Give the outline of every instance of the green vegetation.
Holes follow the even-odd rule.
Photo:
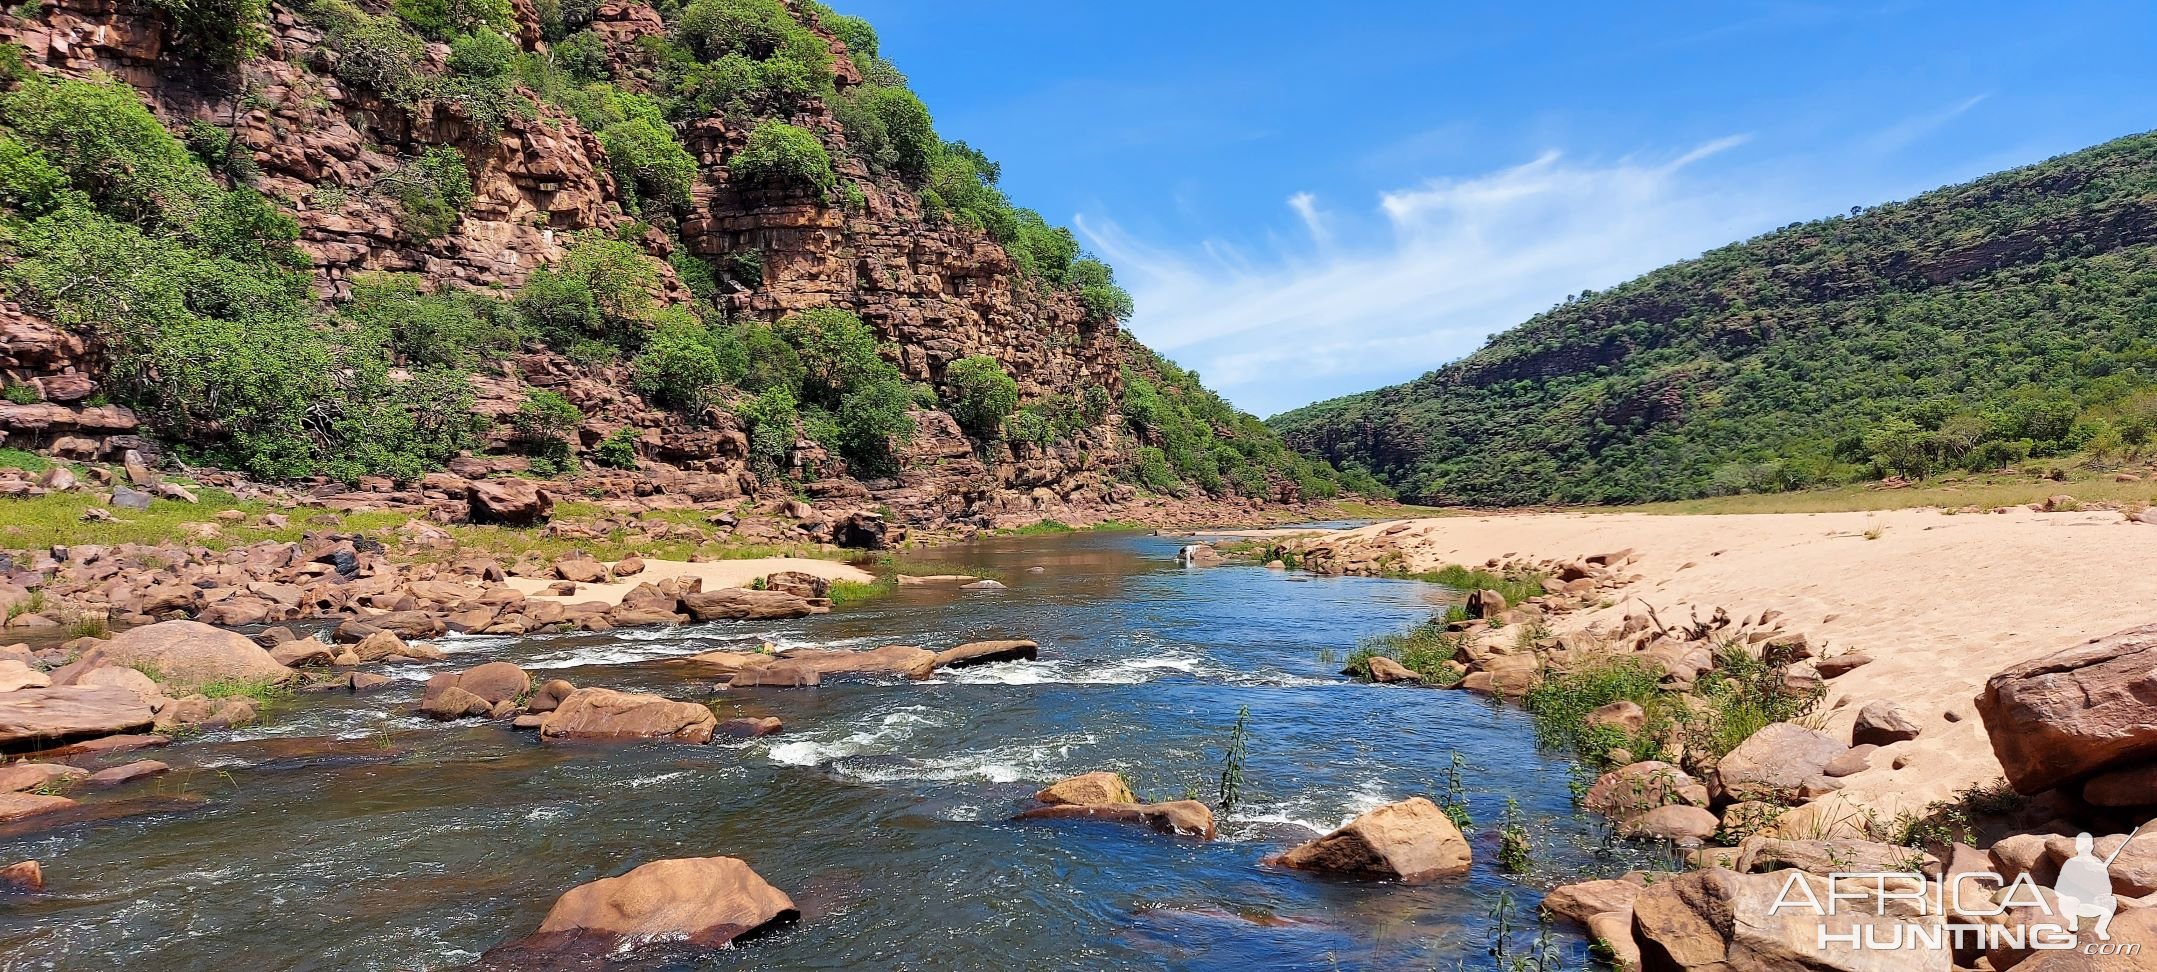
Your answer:
[[[804,129],[777,120],[768,120],[759,124],[751,133],[745,146],[729,163],[729,171],[736,178],[752,184],[776,185],[829,190],[835,182],[828,153],[813,134]]]
[[[151,0],[151,5],[166,14],[176,33],[180,48],[216,65],[232,65],[258,54],[269,39],[265,23],[268,6],[267,0]]]
[[[1138,484],[1160,492],[1183,492],[1185,481],[1209,494],[1274,499],[1287,492],[1312,500],[1331,498],[1342,490],[1339,475],[1323,462],[1308,460],[1286,449],[1277,435],[1256,418],[1237,410],[1200,383],[1199,378],[1132,341],[1128,346],[1135,362],[1124,369],[1121,411],[1142,446],[1132,477]]]
[[[1426,685],[1445,686],[1460,681],[1461,673],[1447,663],[1452,662],[1460,649],[1460,637],[1446,630],[1444,618],[1437,617],[1403,632],[1380,635],[1364,639],[1346,660],[1344,671],[1362,678],[1370,678],[1369,658],[1382,656],[1398,662],[1419,676]]]
[[[1527,873],[1531,868],[1534,844],[1516,799],[1508,796],[1501,816],[1498,831],[1499,844],[1498,859],[1499,870],[1504,873],[1515,874]]]
[[[629,470],[637,468],[638,458],[636,447],[637,437],[631,428],[624,427],[610,434],[592,450],[592,462],[605,468]]]
[[[1412,383],[1314,405],[1275,418],[1272,424],[1305,453],[1368,467],[1408,494],[1441,504],[1624,503],[1806,488],[1898,475],[1917,479],[1953,470],[1988,470],[2032,460],[2105,469],[2143,457],[2157,428],[2157,341],[2149,308],[2157,286],[2157,246],[2124,227],[2147,221],[2147,186],[2157,170],[2157,135],[2137,135],[1908,200],[1789,227],[1658,270],[1603,293],[1584,293],[1490,340],[1482,350]]]
[[[1016,383],[993,357],[978,355],[955,360],[946,368],[945,379],[951,394],[949,409],[953,417],[964,427],[979,434],[994,434],[1019,405],[1019,392]]]
[[[1223,818],[1230,817],[1239,801],[1246,776],[1247,751],[1250,731],[1248,725],[1250,712],[1247,705],[1239,709],[1223,750],[1222,767],[1218,782],[1218,799],[1214,810]]]
[[[1819,704],[1823,691],[1794,689],[1784,680],[1789,666],[1756,659],[1743,644],[1731,643],[1717,651],[1714,666],[1697,678],[1690,696],[1666,690],[1661,668],[1643,659],[1610,654],[1575,660],[1563,670],[1550,670],[1522,701],[1535,720],[1539,739],[1547,745],[1569,748],[1591,766],[1609,765],[1612,750],[1622,750],[1635,760],[1658,759],[1675,753],[1689,772],[1703,772],[1731,750],[1769,723],[1802,720]],[[1590,723],[1587,716],[1596,709],[1621,700],[1638,704],[1645,720],[1638,731]]]

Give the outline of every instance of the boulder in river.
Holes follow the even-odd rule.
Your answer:
[[[973,665],[1037,659],[1038,645],[1034,640],[1014,639],[973,642],[937,652],[934,661],[935,668],[964,667]]]
[[[721,948],[741,937],[800,917],[791,897],[766,882],[744,862],[731,856],[659,860],[644,864],[623,875],[582,884],[559,897],[533,935],[486,952],[480,966],[485,969],[580,968],[584,962],[598,963],[646,946],[663,943],[701,948]]]
[[[188,688],[219,681],[259,681],[282,682],[293,678],[295,673],[245,636],[194,621],[174,620],[137,627],[120,633],[100,647],[104,655],[118,664],[146,668],[163,684]]]
[[[528,674],[516,665],[506,662],[489,662],[458,673],[441,673],[430,677],[423,692],[422,707],[452,687],[460,689],[482,700],[490,706],[519,698],[530,689],[531,680]]]
[[[1419,683],[1422,677],[1392,658],[1380,655],[1372,655],[1367,661],[1370,682],[1379,683]]]
[[[0,890],[19,892],[36,892],[45,889],[40,863],[34,860],[26,860],[0,868]]]
[[[59,686],[21,690],[0,694],[0,748],[22,748],[139,731],[152,725],[155,717],[147,701],[133,690],[104,686]]]
[[[2157,761],[2157,699],[2149,690],[2150,671],[2157,668],[2157,624],[2124,631],[2009,668],[1990,677],[1975,703],[2009,782],[2021,793],[2034,794],[2108,770]]]
[[[801,617],[829,610],[796,595],[778,591],[759,591],[739,589],[723,589],[682,594],[681,601],[683,608],[698,621],[741,620],[771,620]]]
[[[1211,840],[1216,834],[1216,822],[1211,810],[1204,804],[1191,799],[1151,804],[1128,803],[1054,804],[1024,810],[1014,819],[1090,819],[1144,826],[1165,834]]]
[[[1468,872],[1472,850],[1456,826],[1436,805],[1424,797],[1415,797],[1370,810],[1331,833],[1290,850],[1275,859],[1281,866],[1370,879],[1394,879],[1406,884],[1417,884]]]
[[[778,733],[784,729],[782,720],[775,717],[735,717],[719,723],[718,732],[734,738],[756,738]]]
[[[78,767],[60,763],[40,762],[19,762],[0,766],[0,792],[20,792],[64,785],[86,779],[91,775],[90,771]]]
[[[541,741],[558,742],[663,738],[698,744],[709,742],[718,722],[711,709],[699,704],[672,701],[655,695],[622,692],[603,688],[579,688],[567,696],[542,722],[539,728]]]
[[[1034,799],[1044,804],[1085,805],[1125,803],[1137,803],[1136,798],[1120,774],[1107,771],[1096,771],[1062,780],[1036,793]]]

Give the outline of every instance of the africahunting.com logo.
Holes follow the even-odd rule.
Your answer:
[[[1989,871],[1958,872],[1941,881],[1917,881],[1909,871],[1860,871],[1831,873],[1824,884],[1805,872],[1793,870],[1769,910],[1770,915],[1859,916],[1944,915],[1945,921],[1819,922],[1816,931],[1816,947],[1870,950],[2073,950],[2095,955],[2138,955],[2143,943],[2111,941],[2110,926],[2121,905],[2111,883],[2110,866],[2141,831],[2140,827],[2106,857],[2096,856],[2093,835],[2084,832],[2075,838],[2075,853],[2061,864],[2052,888],[2046,889],[2026,871],[2010,879]]]

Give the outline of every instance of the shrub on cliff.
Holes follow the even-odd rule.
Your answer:
[[[456,226],[463,208],[473,198],[474,188],[463,155],[452,146],[433,146],[381,177],[378,186],[399,204],[398,225],[406,232],[422,242],[446,236]]]
[[[548,465],[547,471],[566,467],[571,457],[570,441],[585,418],[581,410],[559,393],[550,390],[534,389],[528,391],[525,399],[507,419],[529,458]]]
[[[637,391],[657,404],[691,414],[702,411],[721,385],[739,378],[748,366],[740,344],[730,334],[707,327],[684,314],[678,319],[659,328],[631,364]]]
[[[483,358],[495,357],[515,349],[517,335],[499,301],[462,291],[423,292],[420,278],[412,274],[371,272],[354,278],[351,298],[339,310],[340,320],[373,332],[398,360],[406,364],[468,367]]]
[[[346,0],[315,0],[307,9],[310,19],[324,27],[326,45],[338,55],[332,72],[340,80],[402,104],[414,97],[425,87],[427,54],[424,41],[396,17],[372,15]]]
[[[823,191],[831,188],[835,181],[828,154],[815,135],[802,128],[774,120],[765,120],[752,131],[745,146],[727,165],[733,178],[752,184],[790,185]]]
[[[945,382],[951,392],[949,411],[961,425],[979,434],[994,434],[1019,405],[1018,386],[997,360],[989,356],[977,355],[955,360],[945,370]]]
[[[929,112],[917,96],[904,88],[862,85],[837,100],[831,107],[847,133],[849,150],[881,170],[893,172],[916,183],[928,176],[929,166],[940,146]]]
[[[430,39],[444,41],[490,28],[505,32],[516,32],[517,24],[510,0],[395,0],[392,6],[393,11],[420,33]]]
[[[867,385],[845,394],[835,415],[838,427],[838,445],[861,475],[881,476],[893,474],[897,469],[892,447],[912,435],[915,427],[908,413],[916,404],[913,390],[901,380],[884,380]]]
[[[763,475],[775,475],[784,467],[789,453],[798,438],[797,402],[790,388],[772,387],[740,406],[736,414],[749,438],[749,457]]]
[[[737,328],[736,337],[742,348],[747,363],[739,382],[741,387],[753,393],[778,388],[786,389],[790,395],[801,386],[806,370],[799,353],[770,327],[759,323],[748,323]]]
[[[606,152],[609,166],[621,191],[626,208],[631,212],[640,211],[642,201],[649,200],[671,207],[687,206],[698,171],[696,161],[681,145],[670,127],[646,118],[635,118],[614,123],[601,130],[598,136]]]
[[[1102,262],[1091,257],[1078,260],[1071,265],[1067,278],[1069,285],[1077,291],[1090,321],[1103,324],[1127,320],[1135,312],[1135,304],[1128,292],[1115,283],[1112,269]]]
[[[830,55],[828,46],[816,34],[797,21],[781,0],[692,0],[675,19],[673,36],[701,61],[714,61],[730,55],[740,55],[756,61],[785,60],[794,62],[829,79]]]
[[[875,384],[902,382],[904,377],[882,355],[876,333],[849,310],[826,307],[797,312],[782,319],[774,330],[798,352],[803,369],[802,400],[835,409],[847,393]]]
[[[151,0],[152,5],[166,14],[177,36],[179,47],[218,65],[232,65],[257,55],[269,39],[265,25],[268,6],[267,0]]]

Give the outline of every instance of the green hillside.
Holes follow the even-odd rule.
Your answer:
[[[2157,426],[2157,134],[2146,133],[1884,206],[1790,226],[1650,273],[1605,292],[1583,294],[1490,339],[1481,350],[1406,384],[1315,404],[1269,420],[1291,445],[1307,454],[1367,468],[1411,498],[1428,502],[1484,504],[1632,502],[1796,488],[1880,476],[2075,460],[2101,466],[2139,458]]]

